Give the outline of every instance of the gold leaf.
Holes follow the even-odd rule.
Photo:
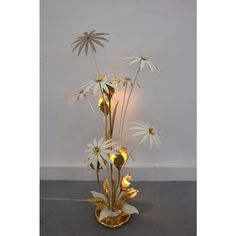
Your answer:
[[[123,165],[125,161],[122,155],[119,154],[115,156],[117,157],[114,159],[114,164],[116,167],[116,168],[120,169]]]
[[[127,190],[127,189],[131,183],[129,182],[132,180],[132,176],[130,174],[126,174],[128,175],[122,177],[121,184],[121,189],[123,190]]]
[[[96,205],[97,206],[102,207],[106,205],[104,200],[101,198],[90,198],[85,201],[87,201],[92,203]]]
[[[124,195],[121,197],[121,201],[127,201],[127,200],[135,198],[139,191],[140,190],[137,190],[133,188],[130,188],[126,190]]]
[[[103,98],[101,97],[103,96],[101,96],[98,101],[98,106],[100,111],[104,113],[104,115],[108,115],[110,110],[109,106],[107,101],[104,102]],[[105,105],[105,110],[104,108]]]
[[[109,179],[105,178],[103,184],[103,188],[106,193],[108,193],[108,180]]]

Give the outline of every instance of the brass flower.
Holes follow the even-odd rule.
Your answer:
[[[107,33],[95,33],[95,30],[94,30],[89,33],[85,31],[83,36],[79,36],[72,44],[73,47],[74,45],[72,52],[74,52],[78,47],[78,57],[83,49],[84,47],[85,51],[86,57],[88,53],[88,48],[90,47],[93,52],[96,53],[96,51],[95,44],[99,45],[103,47],[105,46],[101,43],[102,40],[106,41],[110,41],[109,40],[100,36],[106,35],[110,35]]]

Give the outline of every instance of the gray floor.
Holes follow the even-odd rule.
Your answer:
[[[40,208],[40,236],[104,236],[108,235],[135,236],[152,236],[156,235],[163,236],[196,236],[196,182],[133,182],[133,186],[136,186],[140,191],[135,201],[129,202],[137,207],[141,214],[133,215],[131,219],[127,224],[120,228],[114,229],[107,229],[97,223],[94,214],[94,205],[84,202],[78,202],[51,200],[45,200],[41,199]],[[98,190],[96,182],[72,181],[41,181],[41,197],[60,198],[79,198],[81,199],[91,197],[89,191],[94,190]]]

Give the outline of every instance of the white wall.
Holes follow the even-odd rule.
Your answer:
[[[132,111],[128,118],[128,122],[136,119],[140,119],[152,122],[157,128],[163,139],[163,145],[160,151],[149,150],[148,145],[144,145],[137,150],[135,157],[135,161],[129,164],[133,169],[138,168],[137,179],[152,180],[195,180],[196,153],[196,5],[195,0],[154,0],[144,1],[140,0],[120,1],[102,0],[98,1],[78,0],[41,0],[41,179],[90,179],[95,177],[88,169],[84,170],[84,149],[93,137],[100,137],[95,121],[86,104],[82,102],[72,106],[69,105],[69,98],[75,89],[94,77],[96,72],[92,57],[83,54],[79,57],[71,52],[71,44],[75,38],[84,32],[94,30],[110,33],[110,41],[105,48],[98,48],[97,58],[101,71],[110,75],[120,76],[124,75],[133,76],[135,72],[135,67],[130,67],[121,59],[127,56],[146,55],[160,67],[160,73],[152,73],[145,69],[138,80],[144,88],[136,91],[131,103]],[[126,133],[128,148],[134,142],[128,138]]]

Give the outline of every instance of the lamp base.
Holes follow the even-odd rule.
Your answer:
[[[130,214],[127,214],[123,212],[118,215],[119,216],[111,217],[107,217],[101,220],[99,220],[100,213],[102,209],[98,207],[96,207],[95,211],[95,215],[98,222],[104,226],[110,228],[114,228],[119,227],[128,222],[131,216]]]

